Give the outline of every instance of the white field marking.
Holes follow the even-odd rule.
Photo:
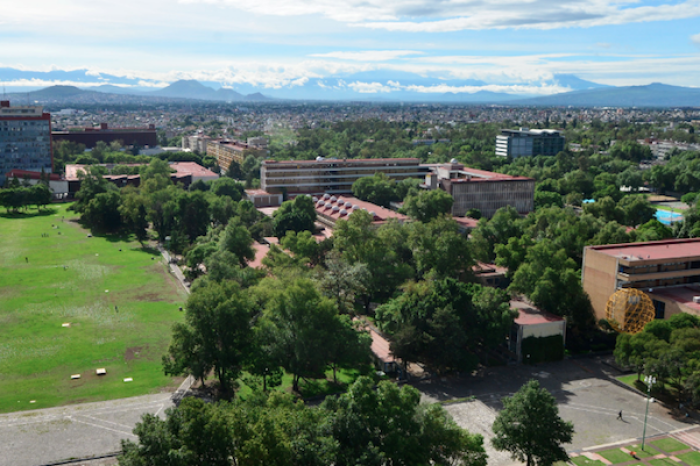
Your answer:
[[[154,415],[155,416],[157,417],[161,411],[162,409],[163,411],[164,405],[161,405]]]
[[[133,434],[129,432],[125,432],[121,430],[114,429],[107,427],[101,426],[97,424],[87,422],[79,420],[80,419],[70,418],[71,421],[100,428],[106,430],[107,430],[118,433],[124,435],[128,435],[132,437],[137,438],[136,435]]]
[[[80,416],[92,419],[96,421],[101,422],[107,423],[122,427],[129,429],[132,429],[132,427],[127,425],[122,424],[97,418],[87,415],[82,414],[78,415]]]

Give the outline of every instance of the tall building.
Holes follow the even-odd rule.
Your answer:
[[[90,149],[95,147],[97,143],[101,141],[108,144],[114,141],[119,141],[123,144],[128,146],[133,145],[138,145],[142,147],[157,147],[158,141],[155,125],[151,124],[147,127],[137,128],[109,128],[107,123],[101,123],[99,128],[88,127],[80,130],[62,131],[55,131],[51,133],[53,141],[58,141],[65,140],[80,144],[84,144],[86,148]]]
[[[677,313],[683,312],[700,315],[700,238],[693,239],[677,239],[640,243],[618,244],[585,247],[583,254],[582,277],[583,288],[589,295],[597,320],[606,318],[606,305],[609,299],[619,288],[634,288],[644,291],[652,299],[656,312],[656,318],[665,318]]]
[[[498,209],[507,206],[512,206],[521,214],[526,214],[534,210],[534,200],[535,180],[530,178],[509,175],[468,168],[453,159],[449,164],[430,165],[432,172],[426,176],[425,188],[434,189],[441,189],[452,195],[454,201],[451,215],[462,217],[471,209],[478,209],[484,217],[491,218]]]
[[[39,172],[43,170],[47,173],[51,173],[53,168],[53,157],[51,143],[51,121],[50,114],[43,112],[43,107],[33,107],[27,106],[11,107],[9,101],[0,101],[0,184],[5,183],[5,174],[15,169]]]
[[[317,160],[263,161],[261,168],[261,188],[270,193],[279,193],[285,191],[290,194],[315,194],[319,193],[340,194],[352,192],[352,184],[358,179],[380,173],[384,173],[388,177],[398,181],[409,178],[424,177],[429,168],[420,165],[420,160],[416,158],[362,159],[324,159],[319,157]]]
[[[530,130],[526,128],[522,128],[519,130],[513,130],[505,129],[501,130],[501,135],[496,136],[496,155],[504,157],[510,157],[514,158],[541,155],[555,155],[564,150],[565,139],[559,131],[546,129],[538,130]]]
[[[210,140],[206,146],[206,154],[216,159],[222,174],[227,173],[232,161],[241,165],[248,154],[259,154],[261,157],[265,154],[260,150],[247,144],[238,141],[222,140]]]

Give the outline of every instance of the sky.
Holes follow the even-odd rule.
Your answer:
[[[76,84],[51,74],[36,78],[3,77],[2,67],[28,71],[86,70],[96,79],[87,86],[111,82],[124,86],[162,87],[178,79],[196,79],[234,88],[244,85],[265,89],[294,88],[325,77],[363,94],[388,94],[397,89],[434,92],[486,90],[519,94],[550,94],[568,90],[553,77],[564,73],[607,85],[641,85],[653,82],[700,87],[700,0],[344,0],[0,0],[0,84],[11,87]],[[423,85],[401,84],[407,72],[431,79]],[[118,83],[105,75],[130,79]],[[353,79],[355,74],[364,72],[364,79]]]

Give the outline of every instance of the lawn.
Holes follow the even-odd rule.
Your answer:
[[[592,460],[582,455],[581,456],[573,457],[572,456],[571,460],[575,465],[580,466],[605,466],[603,462],[596,460]]]
[[[649,460],[649,464],[652,466],[678,466],[678,463],[669,458],[658,458],[660,459],[655,459]]]
[[[650,442],[653,446],[666,452],[672,452],[689,449],[690,447],[677,440],[669,437]]]
[[[172,323],[184,319],[179,309],[185,299],[184,290],[168,273],[157,252],[142,247],[138,242],[116,237],[88,237],[88,232],[75,222],[75,213],[67,211],[67,205],[55,205],[47,212],[37,216],[31,209],[28,215],[10,216],[0,213],[0,324],[2,331],[0,342],[0,412],[4,412],[118,398],[156,392],[178,382],[163,375],[160,360],[170,340]],[[106,368],[107,374],[100,377],[95,375],[96,368]],[[71,380],[71,374],[81,374],[81,379]],[[122,382],[129,376],[134,382]]]
[[[634,460],[634,458],[628,453],[624,452],[618,448],[611,449],[597,452],[596,453],[600,455],[614,464],[618,463],[622,463]]]
[[[660,453],[646,442],[644,449],[643,451],[640,444],[635,444],[626,446],[627,449],[635,452],[637,457],[641,459],[646,458],[657,455]]]
[[[678,455],[676,456],[681,460],[691,466],[700,466],[700,452],[694,451]]]

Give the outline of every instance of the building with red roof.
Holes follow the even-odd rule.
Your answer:
[[[590,246],[583,249],[582,283],[584,290],[588,293],[597,319],[606,318],[606,305],[609,299],[619,288],[634,288],[642,290],[650,296],[655,307],[657,318],[664,318],[682,312],[700,315],[700,237],[689,239],[674,239],[651,242]]]
[[[462,217],[471,209],[478,209],[484,217],[491,218],[498,209],[507,206],[513,206],[520,214],[524,215],[534,210],[534,201],[535,179],[485,171],[466,167],[454,159],[448,164],[429,165],[431,172],[426,177],[425,187],[429,189],[441,189],[451,194],[454,200],[452,215]]]
[[[366,201],[362,201],[352,196],[338,196],[327,194],[322,195],[324,196],[313,197],[318,222],[332,230],[338,220],[346,220],[354,211],[359,210],[368,212],[373,218],[373,224],[378,226],[392,219],[402,223],[410,220],[407,216]]]
[[[566,321],[561,317],[545,312],[530,304],[519,300],[510,300],[510,307],[518,312],[518,316],[515,318],[510,337],[510,348],[516,355],[519,362],[525,360],[532,363],[549,360],[561,359],[566,337]],[[547,339],[560,340],[561,348],[557,342],[556,354],[549,354],[545,352],[556,349],[540,343]],[[530,347],[539,357],[531,359],[537,355],[526,354]]]

